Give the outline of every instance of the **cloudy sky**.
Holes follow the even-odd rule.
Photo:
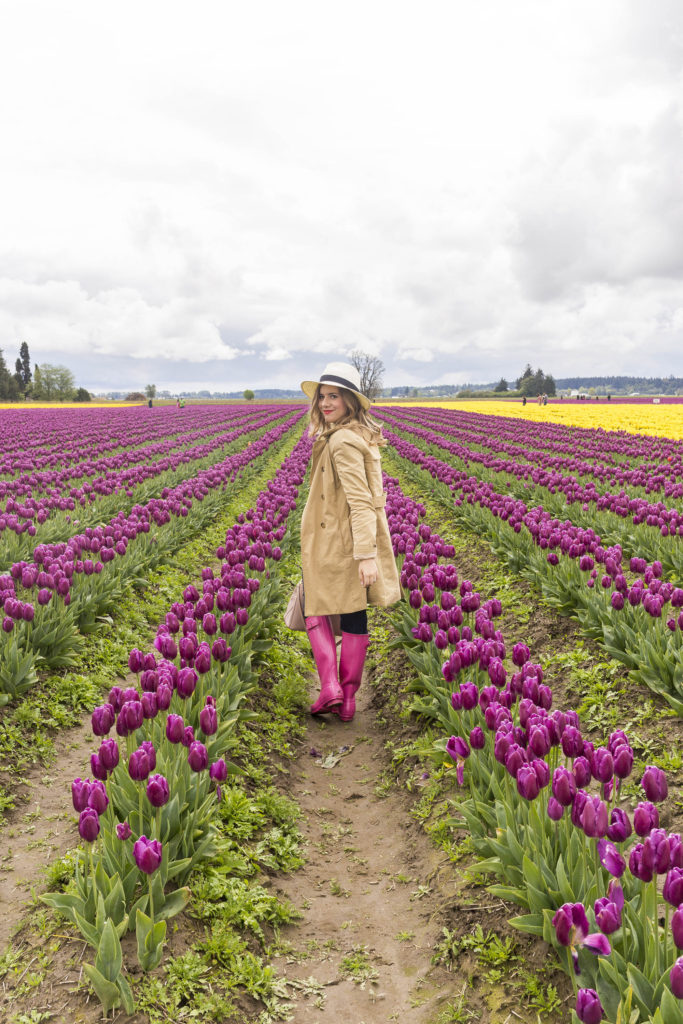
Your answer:
[[[119,0],[114,4],[25,0],[0,6],[0,347],[12,366],[24,339],[35,361],[66,364],[81,384],[97,391],[142,386],[220,390],[291,386],[356,348],[382,357],[387,385],[480,382],[517,377],[527,362],[557,376],[623,373],[653,375],[683,374],[683,7],[679,0],[403,0]]]

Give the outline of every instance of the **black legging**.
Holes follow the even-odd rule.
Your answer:
[[[368,634],[367,617],[366,609],[353,612],[340,614],[340,623],[342,632],[359,635]]]

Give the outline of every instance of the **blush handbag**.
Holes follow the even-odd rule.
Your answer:
[[[304,589],[303,581],[299,581],[294,588],[283,616],[285,625],[290,629],[294,631],[306,631]],[[333,631],[338,638],[342,633],[339,614],[335,614],[329,616]]]
[[[297,631],[306,631],[304,608],[304,592],[303,581],[299,581],[295,587],[291,595],[286,609],[284,615],[284,620],[285,624],[289,629]]]

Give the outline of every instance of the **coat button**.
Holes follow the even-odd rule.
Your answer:
[[[321,522],[321,528],[325,528],[325,523],[323,522]]]

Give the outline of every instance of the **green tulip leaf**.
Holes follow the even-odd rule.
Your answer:
[[[157,914],[159,919],[168,919],[183,910],[189,901],[191,894],[189,887],[182,887],[168,894],[164,897],[163,905],[159,907]]]
[[[122,962],[122,954],[119,938],[111,921],[107,920],[103,930],[99,945],[96,966],[109,981],[115,982],[121,970]]]
[[[650,1012],[653,1006],[654,986],[634,964],[630,963],[627,968],[627,976],[637,1001],[644,1015]]]
[[[92,965],[86,963],[82,966],[96,994],[102,1005],[105,1015],[112,1009],[119,1005],[121,999],[121,995],[119,987],[107,979]]]
[[[530,934],[541,936],[543,935],[543,919],[541,914],[529,914],[516,917],[509,920],[509,924],[521,931]]]

